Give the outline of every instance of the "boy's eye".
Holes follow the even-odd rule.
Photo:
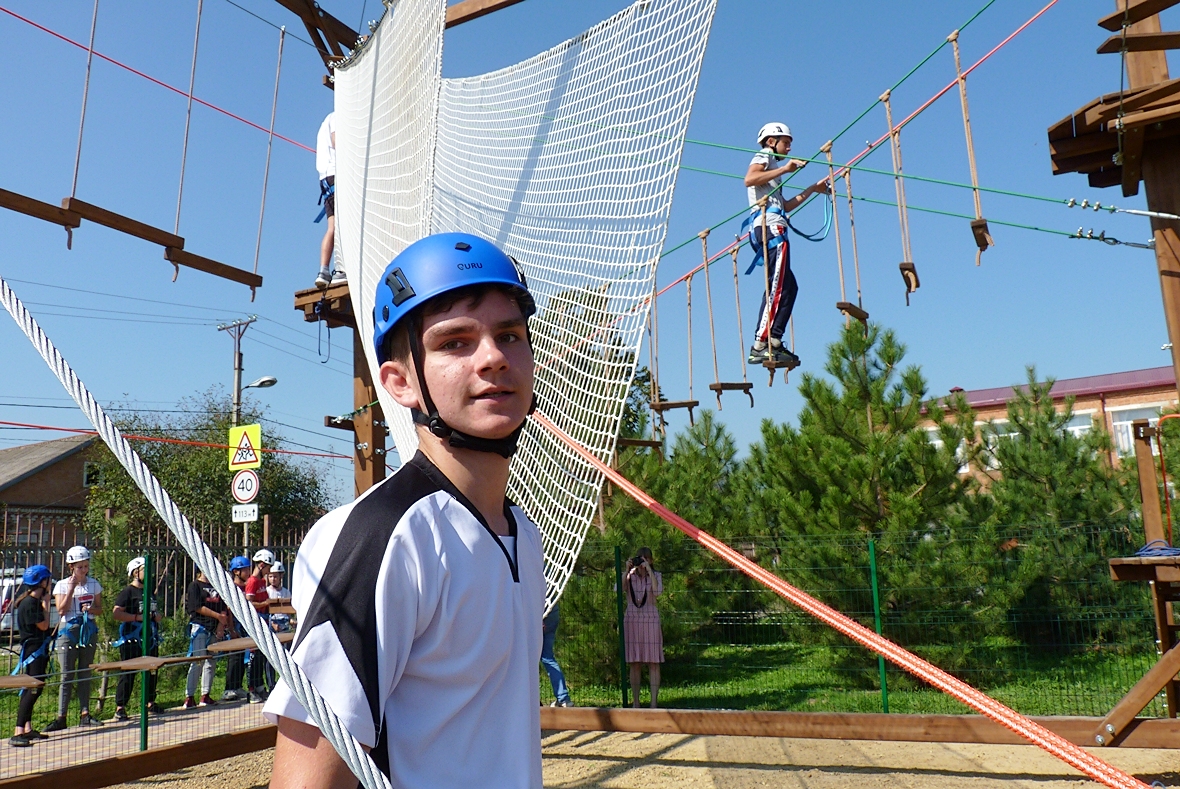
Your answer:
[[[448,341],[439,347],[443,350],[455,350],[461,348],[463,344],[462,341],[456,339]]]

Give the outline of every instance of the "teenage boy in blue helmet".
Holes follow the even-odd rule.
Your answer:
[[[534,363],[527,320],[536,309],[516,262],[489,242],[469,234],[449,233],[427,237],[409,246],[389,265],[377,288],[374,341],[382,385],[397,402],[413,411],[420,451],[392,476],[318,522],[304,539],[294,566],[292,589],[299,622],[292,655],[319,691],[398,789],[541,788],[538,665],[545,586],[539,529],[506,497],[509,463],[526,418],[533,408]],[[264,709],[279,729],[271,787],[356,787],[357,781],[282,681]]]

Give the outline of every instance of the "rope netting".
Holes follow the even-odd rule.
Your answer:
[[[539,309],[531,323],[537,362],[537,392],[542,410],[603,461],[611,457],[626,394],[635,371],[657,261],[663,245],[684,139],[716,0],[651,0],[638,2],[582,34],[524,62],[489,74],[429,83],[432,49],[402,36],[441,30],[441,4],[435,3],[430,23],[418,18],[396,31],[387,19],[355,58],[337,69],[338,239],[353,290],[361,336],[371,336],[375,281],[398,250],[427,232],[465,231],[490,239],[521,261]],[[603,479],[599,472],[545,432],[529,424],[512,467],[509,495],[540,525],[544,541],[549,605],[561,595],[595,511]],[[408,412],[378,390],[401,459],[411,456],[417,445]],[[437,128],[432,134],[429,118],[437,103]]]

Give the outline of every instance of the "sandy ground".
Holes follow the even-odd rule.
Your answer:
[[[1050,756],[1030,746],[1004,746],[865,742],[619,733],[545,732],[543,739],[544,786],[550,789],[750,789],[754,787],[892,789],[983,789],[1021,787],[1048,789],[1096,786]],[[251,789],[267,786],[274,751],[264,751],[123,785],[123,789]],[[1156,779],[1171,787],[1180,786],[1180,751],[1119,749],[1104,751],[1099,755],[1149,784]]]

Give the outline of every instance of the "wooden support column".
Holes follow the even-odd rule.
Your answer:
[[[353,415],[354,441],[354,465],[355,495],[360,495],[385,478],[385,427],[383,414],[379,405],[364,408],[377,399],[377,395],[364,352],[363,342],[358,332],[354,331],[354,409],[365,409]]]
[[[1142,505],[1142,515],[1146,541],[1165,540],[1161,508],[1159,504],[1159,491],[1153,454],[1151,440],[1155,433],[1155,428],[1150,427],[1148,420],[1137,420],[1132,423],[1132,432]]]
[[[1172,344],[1173,374],[1180,382],[1180,223],[1173,220],[1163,220],[1152,218],[1151,222],[1169,340]],[[1180,215],[1180,144],[1174,139],[1144,141],[1141,162],[1148,210]],[[1169,75],[1165,51],[1127,52],[1126,59],[1128,84],[1132,90],[1151,86],[1169,80]],[[1133,24],[1126,30],[1130,34],[1153,34],[1162,32],[1158,15],[1151,15]],[[1130,1],[1132,8],[1143,3],[1132,0],[1116,0],[1116,11],[1124,11]]]

